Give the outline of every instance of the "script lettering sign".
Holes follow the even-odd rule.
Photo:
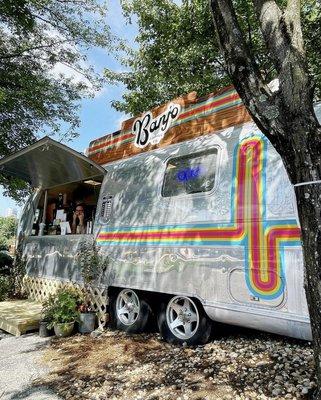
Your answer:
[[[144,148],[150,144],[154,145],[159,143],[166,133],[170,127],[173,121],[177,119],[179,115],[181,110],[181,105],[174,103],[170,103],[165,111],[161,114],[154,118],[150,111],[146,113],[142,116],[136,119],[133,124],[132,130],[132,134],[135,135],[135,145],[140,148]]]

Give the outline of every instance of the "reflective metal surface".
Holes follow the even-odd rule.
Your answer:
[[[199,315],[197,307],[193,301],[193,300],[185,296],[176,296],[170,300],[167,306],[166,313],[166,318],[168,326],[172,333],[178,338],[183,340],[187,340],[194,336],[199,326]]]
[[[105,268],[101,281],[103,285],[151,291],[198,298],[209,316],[214,320],[268,331],[310,340],[311,336],[306,300],[303,285],[303,263],[302,250],[299,242],[294,192],[278,154],[253,124],[247,124],[187,142],[106,165],[107,175],[103,183],[98,204],[94,233]],[[75,259],[81,241],[87,238],[75,235],[62,237],[30,237],[26,239],[24,250],[29,274],[69,280],[81,280],[80,271]],[[166,197],[161,196],[164,175],[168,159],[211,148],[218,150],[214,187],[208,192]],[[22,220],[22,230],[28,236],[31,221],[30,216],[36,196],[27,207]],[[245,181],[237,172],[242,168],[247,173]],[[106,209],[108,200],[108,212],[100,212],[104,200]],[[286,236],[285,242],[277,236],[279,231]],[[321,109],[319,104],[316,109],[320,117]]]
[[[83,155],[56,141],[48,137],[45,137],[34,144],[12,155],[0,160],[0,171],[8,175],[16,176],[29,183],[34,187],[41,187],[44,189],[72,182],[103,176],[105,172],[104,169]]]
[[[58,279],[64,281],[82,282],[81,268],[77,261],[77,255],[81,250],[81,246],[84,241],[92,241],[93,239],[91,235],[77,235],[61,236],[55,236],[29,237],[25,240],[23,248],[23,257],[26,262],[26,271],[29,276],[42,277],[51,279],[52,278]]]
[[[244,211],[244,230],[247,225],[252,226],[256,219],[249,214],[252,207],[251,200],[236,206],[234,199],[238,183],[235,177],[236,149],[249,138],[254,138],[261,135],[253,123],[232,129],[122,161],[106,165],[108,173],[102,187],[101,196],[111,196],[113,200],[108,222],[96,219],[96,233],[101,255],[109,261],[103,279],[107,285],[197,297],[202,302],[208,315],[215,320],[308,339],[311,335],[305,296],[303,288],[303,266],[302,251],[298,241],[286,243],[279,250],[283,252],[280,272],[269,271],[269,280],[279,282],[279,289],[268,289],[261,294],[258,285],[249,280],[256,272],[249,269],[248,259],[251,248],[248,240],[231,240],[219,245],[219,235],[216,243],[197,239],[175,242],[160,238],[165,236],[169,238],[178,230],[193,226],[195,230],[205,226],[223,228],[229,226],[233,220],[233,206]],[[272,146],[264,138],[266,145],[265,153],[261,156],[262,167],[259,172],[265,187],[262,202],[264,209],[259,220],[263,230],[286,224],[295,232],[297,224],[294,192],[279,156]],[[162,197],[161,192],[167,161],[170,157],[178,157],[209,148],[218,148],[218,158],[213,191],[206,193],[198,193],[182,196]],[[258,243],[262,266],[271,262],[265,242]],[[152,235],[158,235],[158,239],[151,239]],[[247,163],[243,168],[249,168]]]
[[[133,325],[136,321],[139,315],[140,311],[140,302],[138,297],[134,291],[129,289],[124,289],[118,294],[116,302],[116,311],[118,319],[125,325],[129,326]]]

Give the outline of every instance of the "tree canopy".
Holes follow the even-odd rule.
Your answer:
[[[112,39],[103,19],[107,8],[97,0],[5,0],[0,3],[0,157],[5,156],[35,141],[40,133],[59,134],[65,141],[76,136],[79,123],[78,111],[79,101],[83,96],[91,96],[101,81],[86,59],[86,49],[95,46],[109,46]],[[6,193],[18,200],[25,194],[20,190],[27,187],[17,179],[1,176],[0,183],[6,188]],[[77,76],[76,80],[70,72]]]
[[[118,110],[135,115],[152,108],[169,100],[195,90],[201,96],[231,83],[230,79],[226,73],[223,60],[216,37],[212,18],[207,0],[184,0],[179,4],[170,0],[124,0],[122,4],[124,13],[129,24],[133,21],[138,24],[139,31],[136,38],[137,48],[129,48],[123,45],[118,48],[120,61],[125,71],[117,72],[106,69],[105,74],[110,83],[120,83],[125,86],[126,90],[121,101],[114,101],[113,106]],[[264,42],[251,0],[235,0],[235,9],[246,40],[249,45],[264,78],[269,83],[276,75],[276,71],[271,59],[265,50]],[[316,95],[319,99],[321,92],[321,26],[320,22],[321,4],[316,0],[307,0],[302,7],[302,25],[306,44],[307,56],[309,67],[316,83]],[[280,4],[286,3],[282,0]]]
[[[139,31],[136,41],[138,45],[137,49],[124,48],[123,56],[119,56],[124,72],[105,71],[106,77],[112,83],[123,83],[126,88],[122,101],[115,101],[112,105],[118,110],[132,114],[136,114],[175,97],[180,94],[196,90],[200,93],[206,93],[228,82],[222,67],[222,60],[218,54],[218,46],[213,31],[213,25],[207,1],[196,0],[191,3],[186,1],[180,6],[169,0],[147,0],[143,2],[138,0],[122,2],[124,12],[129,24],[132,18],[137,20]]]

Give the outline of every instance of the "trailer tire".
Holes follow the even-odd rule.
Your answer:
[[[143,332],[146,328],[150,320],[152,312],[150,306],[144,299],[139,297],[135,291],[131,289],[123,289],[115,295],[112,299],[112,314],[113,325],[116,329],[124,331],[130,333],[139,333]]]
[[[181,344],[185,343],[189,345],[205,344],[210,338],[212,327],[212,323],[205,313],[201,305],[200,305],[194,300],[186,296],[174,296],[167,302],[162,303],[158,316],[158,324],[159,330],[163,338],[168,342],[174,344]]]

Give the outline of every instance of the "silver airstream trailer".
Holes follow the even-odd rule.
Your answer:
[[[87,158],[48,138],[43,139],[26,149],[0,162],[5,173],[21,176],[38,189],[26,206],[20,225],[20,238],[28,276],[50,281],[61,280],[78,282],[82,279],[75,255],[82,241],[92,238],[105,267],[96,285],[108,291],[110,313],[115,326],[129,332],[139,332],[145,329],[151,318],[156,317],[162,337],[171,342],[205,343],[215,326],[215,321],[262,330],[304,339],[312,339],[303,284],[303,261],[294,192],[279,155],[251,120],[234,89],[228,88],[220,92],[198,99],[195,93],[175,100],[169,104],[124,122],[120,131],[105,136],[90,143]],[[82,234],[68,234],[69,209],[80,199],[87,211],[87,232]],[[315,111],[321,116],[321,108],[318,104]],[[58,231],[55,219],[62,225]]]

